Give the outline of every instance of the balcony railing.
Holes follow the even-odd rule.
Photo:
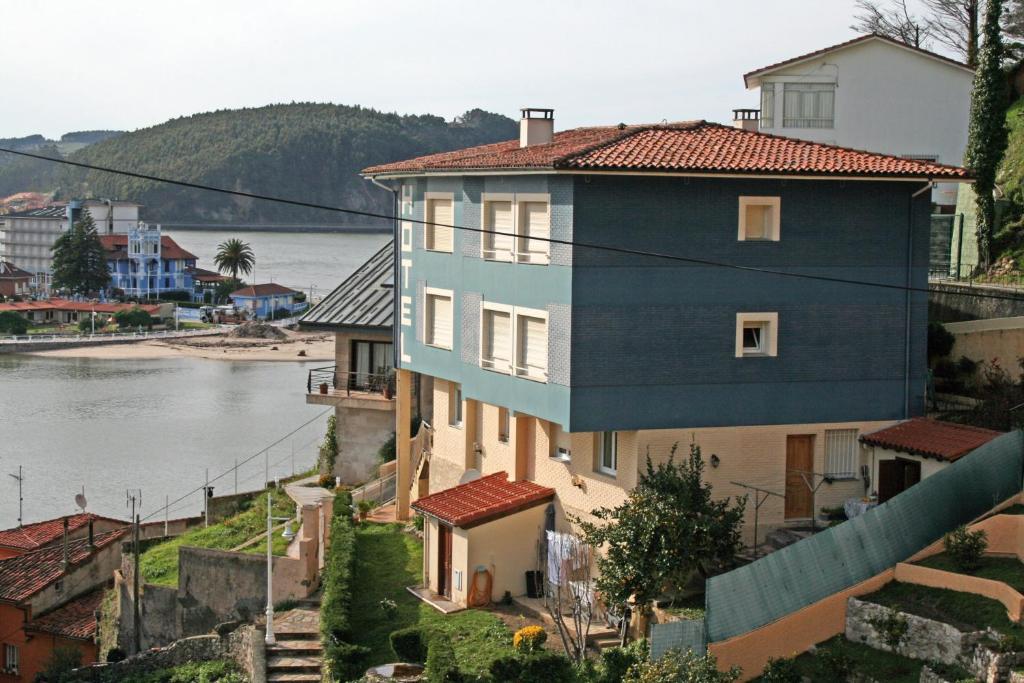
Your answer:
[[[380,396],[389,400],[394,396],[395,386],[395,377],[394,372],[390,370],[382,373],[372,373],[339,371],[335,365],[309,369],[307,380],[307,393],[312,394],[340,395],[349,396],[369,395]]]

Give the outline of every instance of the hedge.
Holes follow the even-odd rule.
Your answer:
[[[463,677],[458,668],[453,645],[450,639],[444,636],[439,636],[431,639],[428,649],[426,667],[427,683],[462,683]]]
[[[351,496],[345,492],[340,492],[335,499],[329,547],[325,561],[320,621],[326,663],[335,680],[352,680],[362,676],[370,649],[351,643],[351,614],[353,585],[355,573],[355,554],[356,536],[351,515]]]
[[[416,626],[412,626],[392,632],[389,637],[391,646],[400,661],[411,663],[424,663],[427,655],[427,636],[421,628]]]

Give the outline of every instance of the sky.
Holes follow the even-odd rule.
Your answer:
[[[331,102],[413,114],[431,113],[448,119],[475,107],[517,118],[519,107],[554,107],[557,130],[583,125],[704,119],[727,122],[733,108],[758,106],[756,92],[743,89],[743,72],[851,38],[854,0],[538,0],[400,0],[351,2],[347,0],[102,0],[0,0],[0,28],[0,56],[0,138],[40,133],[52,138],[73,130],[108,129],[133,130],[197,112],[296,101]]]

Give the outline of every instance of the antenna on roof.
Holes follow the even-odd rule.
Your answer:
[[[81,508],[82,513],[86,513],[87,501],[84,492],[84,485],[82,488],[82,493],[76,494],[74,500],[77,507]]]
[[[19,464],[17,476],[13,473],[8,475],[17,480],[19,492],[18,497],[19,506],[18,521],[18,527],[21,527],[23,523],[23,481],[22,466]]]

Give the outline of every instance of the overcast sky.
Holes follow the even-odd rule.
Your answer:
[[[430,1],[253,0],[0,0],[0,137],[40,133],[53,138],[71,130],[141,128],[195,112],[296,101],[354,104],[403,113],[432,113],[448,119],[474,106],[516,117],[521,106],[555,107],[556,127],[701,118],[727,122],[732,108],[757,106],[755,93],[743,89],[741,74],[749,70],[850,38],[854,0],[503,0]]]

